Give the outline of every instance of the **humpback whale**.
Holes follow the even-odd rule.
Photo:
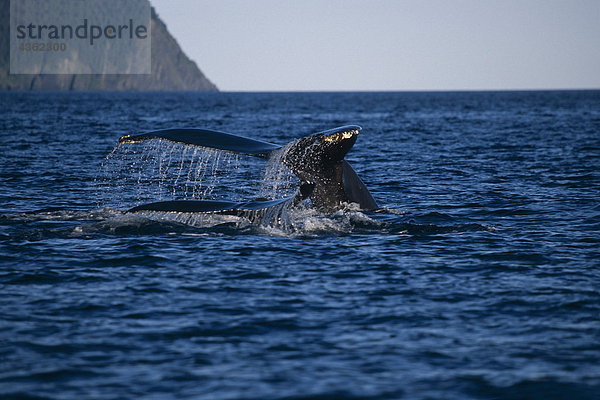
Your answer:
[[[193,146],[269,159],[276,157],[300,179],[300,186],[295,196],[285,199],[272,201],[260,200],[244,203],[211,201],[205,200],[183,200],[152,203],[134,207],[128,212],[145,211],[163,211],[213,213],[239,215],[245,211],[254,211],[267,208],[280,203],[296,204],[309,196],[314,207],[324,211],[333,211],[340,208],[343,203],[357,203],[362,210],[371,211],[379,207],[367,188],[344,157],[353,146],[362,128],[356,125],[347,125],[321,132],[295,140],[285,146],[278,145],[228,133],[204,129],[182,128],[157,130],[136,135],[127,135],[120,138],[118,143],[135,143],[153,139],[161,139]]]

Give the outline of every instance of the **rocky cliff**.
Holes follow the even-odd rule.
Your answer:
[[[14,75],[9,74],[10,58],[10,38],[9,34],[10,24],[10,0],[0,0],[0,90],[100,90],[165,91],[216,91],[217,87],[205,77],[196,64],[188,58],[168,31],[166,26],[158,16],[153,7],[151,13],[151,74],[141,75],[111,74],[62,74]]]

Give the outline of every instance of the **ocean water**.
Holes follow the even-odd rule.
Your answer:
[[[0,398],[11,399],[600,399],[600,91],[550,91],[546,92],[355,93],[0,93]],[[364,127],[347,159],[371,191],[382,210],[368,213],[349,207],[325,216],[306,203],[286,210],[275,220],[252,221],[235,217],[208,217],[172,214],[129,214],[124,211],[143,202],[185,198],[226,199],[277,198],[294,192],[297,182],[283,168],[247,157],[200,150],[158,141],[115,147],[119,136],[168,127],[205,127],[284,145],[300,137],[348,123]]]

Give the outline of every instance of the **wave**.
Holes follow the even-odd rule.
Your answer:
[[[241,216],[203,213],[158,212],[152,211],[129,213],[122,209],[106,208],[91,210],[74,210],[53,207],[23,213],[0,215],[0,238],[7,240],[20,239],[38,240],[51,237],[75,237],[105,235],[163,235],[167,234],[190,235],[220,235],[251,234],[286,237],[307,237],[350,234],[428,236],[478,231],[495,232],[494,227],[466,221],[457,221],[451,216],[434,212],[420,215],[416,215],[393,209],[381,209],[373,213],[366,213],[350,205],[332,214],[324,214],[313,208],[306,205],[290,209],[285,207],[257,220]]]

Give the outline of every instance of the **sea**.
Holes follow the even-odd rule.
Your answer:
[[[307,399],[600,399],[600,91],[568,91],[267,93],[37,92],[0,92],[0,399]],[[139,204],[170,200],[246,200],[284,198],[297,191],[297,179],[277,162],[157,140],[118,145],[119,137],[165,128],[206,128],[282,145],[311,134],[351,123],[363,127],[347,158],[380,207],[366,212],[349,203],[327,212],[314,209],[309,200],[279,209],[265,218],[166,212],[126,212]]]

